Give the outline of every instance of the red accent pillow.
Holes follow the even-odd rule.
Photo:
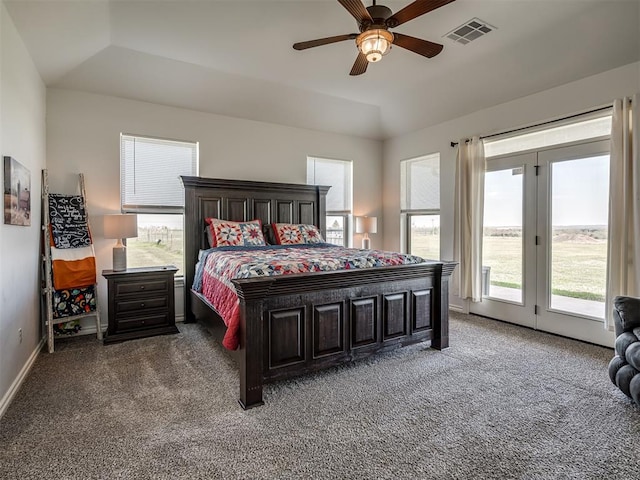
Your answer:
[[[212,247],[230,246],[264,246],[266,243],[262,231],[262,226],[261,221],[257,219],[247,222],[236,222],[223,220],[212,218],[207,218],[206,221],[209,225],[211,232],[211,239]]]
[[[324,240],[318,228],[314,225],[277,223],[273,223],[272,227],[277,244],[283,245],[304,244],[324,243]]]

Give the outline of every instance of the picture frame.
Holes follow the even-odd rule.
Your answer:
[[[4,156],[4,224],[23,226],[31,226],[31,180],[30,171],[17,160],[9,156]]]

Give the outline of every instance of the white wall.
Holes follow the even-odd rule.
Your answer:
[[[409,134],[385,142],[383,163],[384,247],[390,250],[401,249],[400,232],[400,161],[407,159],[440,151],[441,159],[441,259],[453,259],[453,214],[455,159],[456,149],[450,147],[450,142],[476,135],[485,135],[562,117],[612,103],[613,99],[640,91],[640,62],[625,66],[513,101],[499,105]],[[452,299],[452,304],[464,307],[459,299]]]
[[[382,215],[382,143],[377,141],[252,121],[71,90],[49,89],[47,93],[47,163],[52,191],[75,192],[79,171],[85,175],[89,215],[94,235],[98,270],[111,268],[111,248],[114,241],[102,239],[101,215],[119,211],[119,134],[126,133],[200,142],[200,175],[204,177],[302,183],[306,183],[306,159],[308,155],[353,161],[354,192],[354,215]],[[106,298],[106,284],[99,275],[100,299]],[[381,235],[371,237],[374,246],[382,247]],[[106,320],[106,306],[103,300],[101,310]],[[84,324],[90,328],[94,321],[87,319]],[[360,235],[354,239],[354,244],[360,244]]]
[[[0,155],[13,157],[31,171],[31,227],[0,224],[0,417],[35,355],[41,339],[39,270],[40,212],[41,171],[45,164],[45,88],[36,69],[3,4],[0,4]],[[22,343],[17,332],[22,328]]]

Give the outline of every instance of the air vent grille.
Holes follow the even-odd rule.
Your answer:
[[[496,28],[485,22],[477,18],[474,18],[444,35],[446,37],[456,42],[464,45],[485,35],[496,29]]]

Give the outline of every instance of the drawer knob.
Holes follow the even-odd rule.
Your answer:
[[[143,285],[139,287],[141,288],[139,289],[144,290],[145,288],[145,286]]]
[[[145,307],[145,303],[141,303],[140,305],[142,309],[143,308]]]

